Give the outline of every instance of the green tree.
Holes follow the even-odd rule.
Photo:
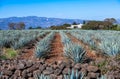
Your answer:
[[[19,30],[25,29],[25,25],[24,22],[18,22],[20,23],[16,24],[16,29]]]
[[[42,27],[41,26],[37,26],[36,29],[42,29]]]
[[[77,23],[75,22],[72,23],[73,25],[77,25]]]
[[[9,23],[8,25],[10,30],[14,30],[15,28],[16,23]]]
[[[71,25],[66,23],[65,24],[57,26],[51,26],[50,29],[53,30],[64,30],[69,28],[66,28],[70,26]]]
[[[86,24],[86,22],[87,21],[83,20],[83,24]]]
[[[107,21],[90,21],[88,22],[82,26],[82,29],[90,29],[94,30],[103,29],[107,29],[105,30],[110,29],[111,29],[112,25],[112,23]]]
[[[31,26],[27,29],[33,29],[33,27]]]
[[[113,24],[117,22],[115,18],[107,18],[103,20],[109,22]]]
[[[24,22],[21,22],[17,23],[9,23],[8,25],[10,30],[20,30],[25,29],[25,25]]]

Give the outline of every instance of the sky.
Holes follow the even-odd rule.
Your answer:
[[[101,20],[107,18],[120,18],[120,0],[0,0],[0,18],[15,17],[20,17],[31,16],[46,17],[63,18],[78,19],[97,20]]]

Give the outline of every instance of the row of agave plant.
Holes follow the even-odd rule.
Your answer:
[[[120,37],[120,32],[116,31],[97,31],[89,30],[91,31],[82,30],[80,31],[66,31],[69,33],[74,36],[78,39],[83,41],[85,43],[89,44],[92,48],[96,49],[100,49],[102,52],[108,56],[112,57],[117,55],[120,54],[120,39],[119,41]],[[97,39],[97,43],[96,41]]]
[[[63,48],[64,54],[65,56],[72,59],[73,61],[77,63],[81,63],[83,60],[86,53],[86,52],[83,47],[76,43],[73,43],[71,39],[63,32],[61,31],[60,33],[62,42],[64,45],[64,50]]]
[[[45,37],[37,43],[35,50],[35,56],[38,58],[45,58],[48,54],[50,51],[50,47],[51,49],[50,45],[54,37],[55,33],[56,32],[51,31],[53,32],[50,33]]]
[[[116,56],[116,55],[120,54],[120,32],[118,31],[101,31],[103,32],[96,33],[95,37],[96,39],[100,39],[101,43],[100,41],[99,47],[104,53],[112,57],[112,56]]]
[[[86,78],[85,78],[85,74],[81,72],[77,72],[79,71],[77,70],[72,69],[71,72],[69,69],[68,71],[68,75],[64,75],[63,78],[64,79],[88,79]],[[34,79],[52,79],[49,75],[39,74],[34,74]],[[105,75],[100,76],[102,77],[97,77],[97,79],[110,79]]]
[[[73,68],[71,72],[69,69],[68,74],[69,75],[65,75],[64,74],[63,79],[87,79],[83,76],[85,75],[81,72],[79,73],[77,69],[76,72]],[[34,79],[52,79],[49,75],[39,74],[34,74]],[[97,79],[108,79],[106,75],[102,75],[100,78],[98,77]],[[2,76],[2,72],[0,72],[0,79]]]
[[[0,48],[9,47],[9,48],[18,49],[22,47],[28,43],[32,40],[34,40],[34,39],[47,33],[47,31],[39,31],[35,30],[31,31],[33,30],[28,31],[30,30],[22,31],[17,30],[13,31],[12,30],[10,31],[0,31]]]
[[[63,79],[84,79],[84,75],[81,71],[79,74],[78,70],[77,70],[71,69],[73,70],[68,70],[68,75],[65,75],[64,74]],[[36,79],[53,79],[48,75],[41,74],[39,75],[40,74],[35,74],[34,77]]]

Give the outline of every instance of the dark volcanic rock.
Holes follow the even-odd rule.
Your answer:
[[[60,69],[62,70],[66,67],[66,63],[64,62],[60,62],[62,63],[58,64]]]
[[[98,76],[99,78],[99,73],[95,73],[92,72],[88,73],[88,77],[91,79],[94,79],[92,78],[97,79]]]
[[[67,75],[70,70],[69,68],[66,68],[61,72],[65,75]]]
[[[38,69],[39,69],[40,63],[35,63],[34,65],[27,69],[27,72],[32,72]]]
[[[28,77],[32,77],[34,75],[32,73],[28,73],[27,75]]]
[[[53,73],[53,69],[51,67],[47,67],[46,70],[43,71],[43,74],[48,75],[49,75]]]
[[[50,79],[57,79],[57,76],[54,74],[50,74]]]
[[[62,72],[62,70],[57,68],[58,69],[54,70],[54,74],[56,75],[60,75]]]
[[[16,70],[14,74],[15,75],[18,77],[19,76],[21,76],[21,71],[20,70]]]
[[[29,61],[30,62],[26,62],[26,67],[30,67],[34,64],[33,63]]]
[[[58,79],[63,79],[63,76],[61,75],[56,78]]]
[[[21,73],[22,77],[26,78],[27,76],[27,70],[23,70],[22,75]]]
[[[80,70],[81,69],[81,65],[82,64],[79,63],[75,64],[74,69],[76,69]]]
[[[20,69],[24,69],[25,67],[26,66],[22,63],[20,63],[15,67],[19,70]]]
[[[33,75],[37,75],[41,74],[41,71],[39,70],[37,70],[33,72]]]
[[[40,65],[39,68],[39,69],[41,72],[45,70],[46,67],[44,65]]]
[[[12,71],[7,70],[3,70],[3,75],[11,76],[13,73]]]
[[[98,67],[94,66],[88,66],[87,69],[87,71],[92,72],[97,72],[99,70]]]

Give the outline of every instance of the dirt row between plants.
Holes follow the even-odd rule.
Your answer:
[[[61,61],[65,61],[66,59],[63,54],[63,45],[61,39],[61,37],[59,33],[56,33],[53,40],[51,44],[51,50],[46,61],[46,62],[51,63],[56,62],[57,60],[57,62]]]
[[[56,32],[56,33],[53,40],[52,41],[51,46],[50,44],[51,48],[51,49],[46,59],[45,58],[45,62],[50,63],[62,61],[66,61],[69,60],[65,58],[63,54],[63,44],[62,43],[60,34]],[[18,56],[19,61],[20,59],[25,60],[23,59],[28,60],[36,61],[37,60],[34,55],[35,51],[34,53],[35,49],[35,46],[37,42],[44,38],[47,34],[42,37],[38,37],[37,39],[30,41],[30,43],[29,43],[22,49],[21,53],[22,54]]]
[[[82,46],[83,48],[84,46],[84,50],[85,49],[87,53],[86,56],[91,59],[95,60],[96,59],[100,59],[98,58],[102,59],[100,58],[102,57],[97,54],[98,52],[94,50],[91,49],[90,46],[82,42],[82,40],[79,40],[75,37],[68,33],[67,32],[67,36],[74,42]]]
[[[34,56],[35,50],[35,49],[37,42],[38,42],[44,38],[48,33],[44,34],[46,35],[40,36],[39,37],[35,39],[30,41],[28,44],[23,47],[20,54],[22,54],[17,57],[19,59],[25,60],[23,59],[28,60],[36,61],[35,54]]]

